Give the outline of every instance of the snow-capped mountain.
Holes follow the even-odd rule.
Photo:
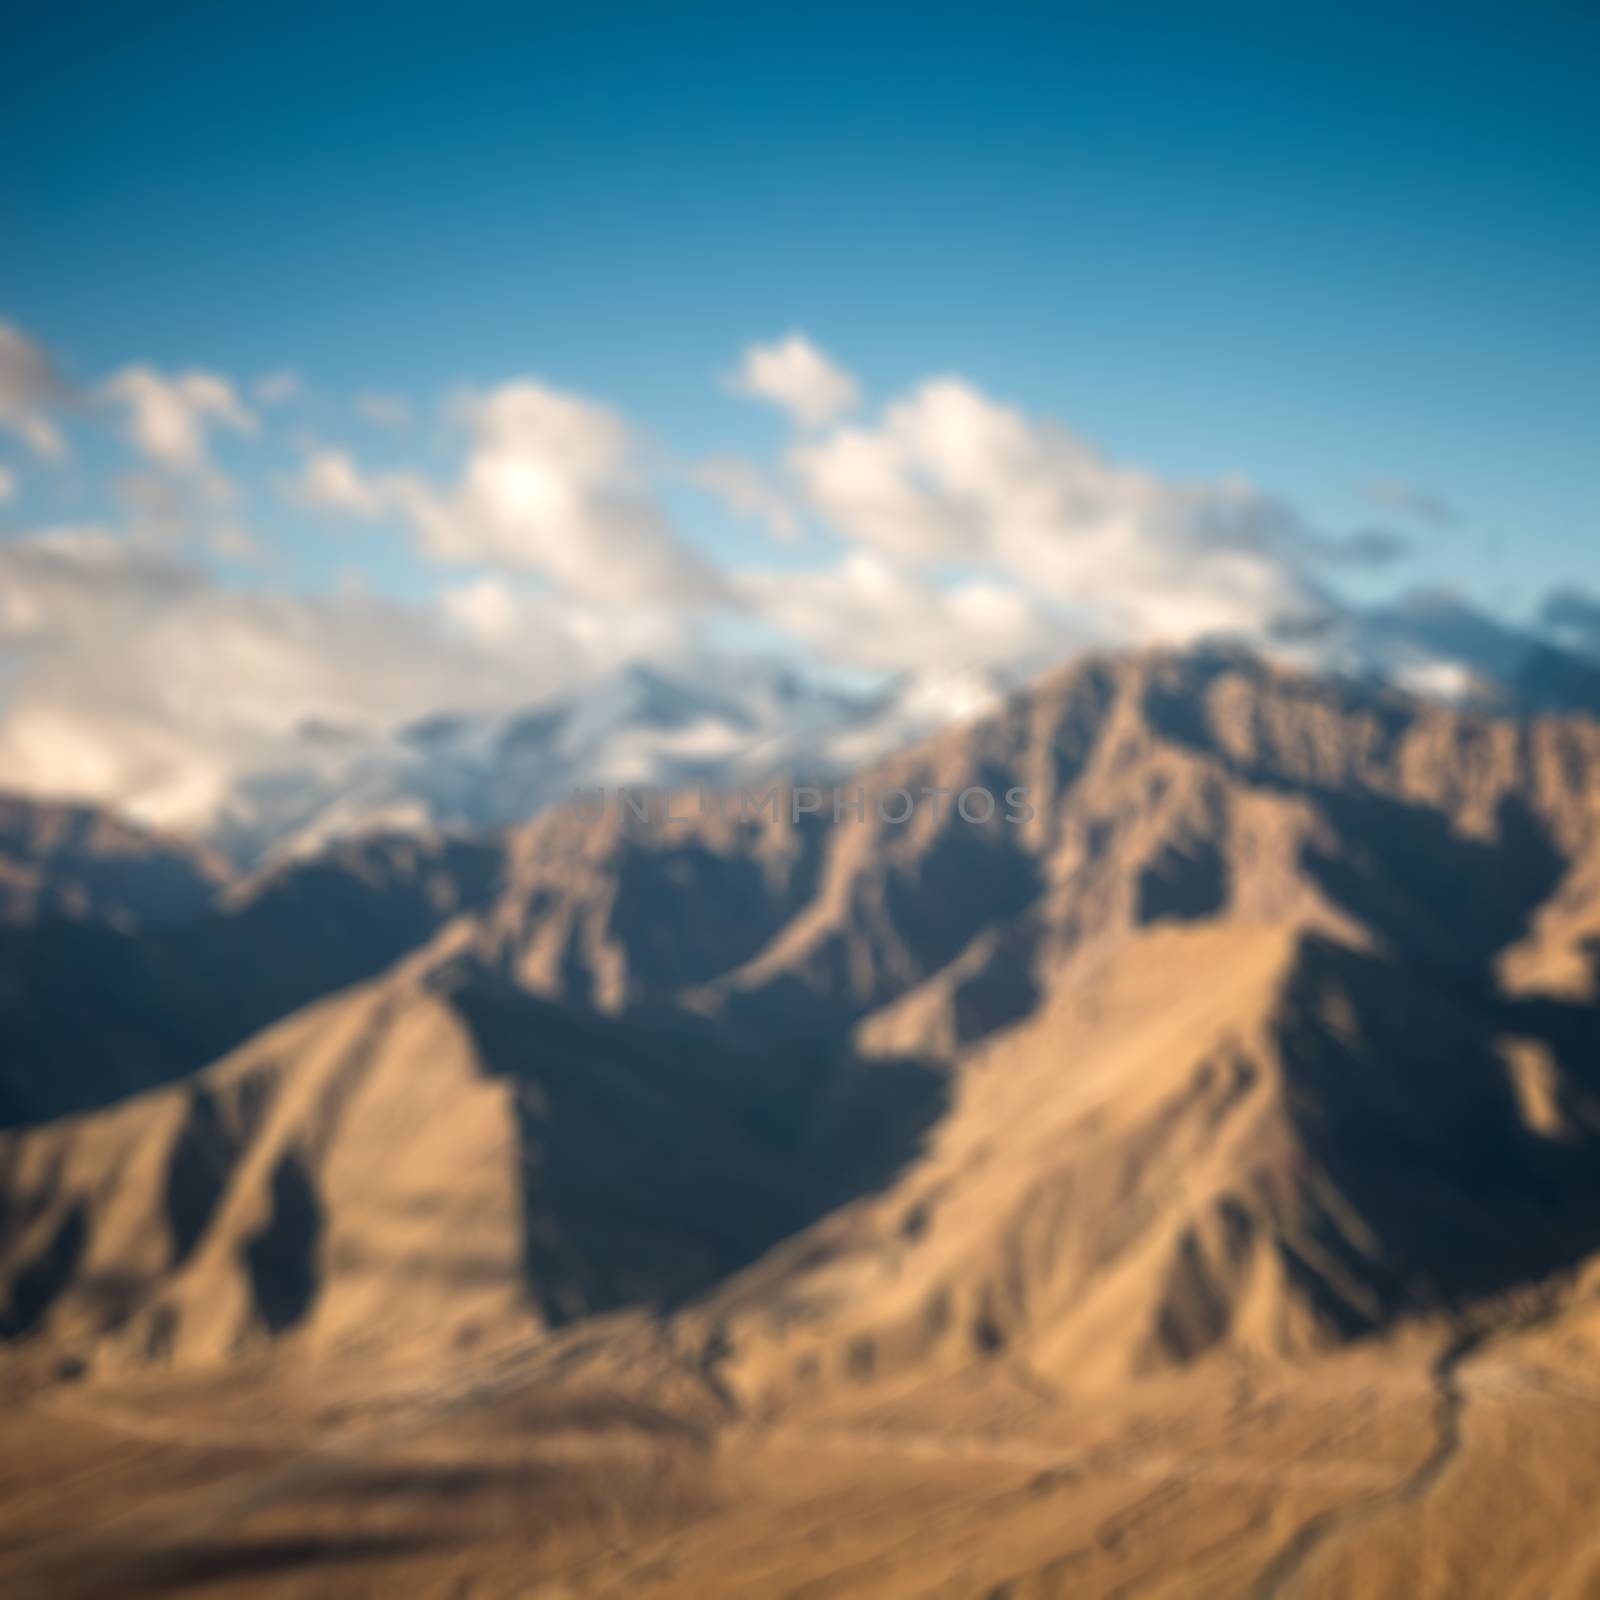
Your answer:
[[[580,691],[507,712],[437,713],[379,734],[308,723],[299,730],[296,758],[240,780],[208,833],[210,842],[240,864],[312,851],[335,839],[376,829],[451,830],[481,828],[525,819],[582,787],[726,785],[752,782],[778,773],[825,778],[866,763],[942,726],[993,707],[1010,683],[1001,673],[973,669],[927,674],[868,689],[811,679],[783,663],[759,660],[706,662],[672,672],[636,664]]]
[[[1326,631],[1273,651],[1314,671],[1386,683],[1427,699],[1511,714],[1600,713],[1600,667],[1580,637],[1569,649],[1561,631],[1545,623],[1537,629],[1505,621],[1476,608],[1447,591],[1421,589],[1386,603],[1346,614]]]
[[[1012,668],[967,664],[869,685],[823,677],[780,659],[705,656],[666,668],[635,663],[570,691],[507,710],[441,711],[383,731],[307,723],[298,728],[293,754],[238,778],[203,839],[241,866],[313,851],[344,837],[379,830],[455,832],[520,821],[569,796],[576,787],[746,785],[779,774],[825,781],[859,769],[943,727],[984,713],[1031,677],[1034,662]],[[1600,668],[1586,654],[1564,650],[1534,631],[1500,622],[1448,596],[1423,592],[1343,618],[1326,630],[1274,642],[1269,654],[1316,671],[1393,685],[1429,699],[1514,714],[1600,711]]]

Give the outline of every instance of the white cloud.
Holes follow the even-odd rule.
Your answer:
[[[641,445],[622,419],[610,410],[526,378],[465,399],[458,409],[470,443],[459,481],[444,489],[413,473],[364,476],[344,456],[325,459],[314,485],[302,478],[300,490],[321,492],[323,504],[365,515],[396,512],[414,526],[422,553],[441,563],[479,565],[509,572],[540,575],[568,595],[600,604],[706,604],[726,595],[718,574],[682,543],[652,493]]]
[[[680,543],[646,486],[637,442],[616,413],[528,379],[504,385],[469,402],[465,413],[474,443],[462,478],[448,502],[412,500],[426,551],[440,560],[473,562],[543,573],[562,588],[591,599],[709,598],[717,588],[712,573]]]
[[[310,508],[331,511],[370,520],[384,514],[385,493],[380,483],[366,479],[346,452],[333,449],[322,449],[314,452],[307,460],[301,472],[288,486],[291,498]]]
[[[723,456],[704,460],[689,470],[691,479],[737,515],[762,523],[775,538],[785,542],[793,542],[800,535],[800,517],[792,499],[774,479],[756,463],[734,456]]]
[[[941,589],[879,555],[856,550],[831,567],[817,571],[746,573],[740,580],[741,589],[759,613],[782,630],[802,640],[829,662],[869,670],[996,666],[1046,660],[1087,639],[1080,626],[1041,607],[1009,584],[972,577]]]
[[[389,427],[403,426],[412,419],[412,411],[408,402],[400,397],[366,390],[356,397],[356,409],[366,420],[380,426]]]
[[[208,551],[229,561],[266,561],[268,553],[239,523],[233,486],[221,474],[211,471],[197,475],[174,476],[158,472],[133,472],[120,477],[112,484],[112,496],[122,512],[122,521],[129,547],[175,558],[186,552]]]
[[[67,453],[64,439],[48,414],[67,397],[68,390],[44,350],[12,324],[0,322],[0,427],[16,432],[37,455],[57,461]]]
[[[226,560],[253,565],[263,562],[267,554],[260,542],[248,530],[236,523],[225,522],[213,529],[207,536],[207,547],[213,554]]]
[[[15,498],[17,492],[17,480],[15,472],[7,466],[0,465],[0,504]]]
[[[252,395],[258,404],[265,407],[279,406],[294,398],[300,392],[301,380],[297,373],[289,369],[283,369],[261,376],[252,386]]]
[[[113,485],[114,498],[124,511],[129,526],[140,538],[169,543],[178,541],[191,529],[194,509],[182,486],[159,474],[136,472],[120,477]]]
[[[176,472],[197,472],[207,467],[207,434],[218,425],[242,434],[255,434],[258,425],[255,416],[242,404],[231,382],[215,374],[196,370],[167,376],[146,365],[130,365],[100,384],[101,397],[124,412],[125,429],[133,443],[154,463]]]
[[[1003,577],[1029,592],[1076,611],[1111,638],[1178,643],[1223,630],[1257,637],[1323,610],[1327,602],[1308,569],[1326,551],[1290,508],[1236,480],[1183,485],[1108,460],[1068,430],[996,402],[960,379],[928,381],[894,404],[872,426],[846,427],[793,448],[791,466],[815,508],[840,534],[892,560],[913,565],[962,564]]]
[[[1482,688],[1482,681],[1467,664],[1455,661],[1423,659],[1413,662],[1403,662],[1396,667],[1393,675],[1399,687],[1416,696],[1450,702],[1463,702]]]
[[[626,606],[585,604],[541,589],[532,589],[497,575],[487,575],[446,589],[441,596],[441,615],[463,635],[492,653],[516,647],[522,639],[559,638],[582,659],[598,667],[640,657],[678,656],[687,650],[694,634],[681,613],[669,607],[648,605]]]
[[[456,592],[438,606],[402,606],[354,590],[315,596],[223,588],[193,564],[90,525],[55,529],[0,542],[0,647],[16,664],[15,689],[0,718],[0,768],[17,787],[116,803],[151,822],[178,827],[205,826],[241,776],[296,759],[298,731],[310,720],[365,730],[388,728],[434,709],[506,708],[574,684],[644,648],[665,652],[683,643],[682,619],[667,611],[617,616],[546,593]]]
[[[96,632],[98,597],[114,591],[123,601],[136,595],[142,604],[157,605],[165,598],[181,599],[191,577],[187,569],[157,551],[118,537],[101,524],[53,526],[0,544],[0,645],[28,644],[44,640],[92,642]]]
[[[859,390],[855,379],[799,331],[769,344],[747,346],[739,366],[727,381],[732,390],[775,404],[803,427],[817,427],[829,424],[859,404]]]
[[[888,424],[880,429],[847,428],[794,450],[790,463],[819,516],[843,533],[892,557],[915,561],[934,561],[981,556],[984,542],[970,509],[924,480],[919,461],[899,436],[901,424],[892,413]]]

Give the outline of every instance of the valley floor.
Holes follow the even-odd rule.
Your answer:
[[[605,1597],[934,1597],[1151,1596],[1572,1597],[1600,1595],[1600,1393],[1577,1376],[1591,1366],[1588,1318],[1580,1313],[1524,1333],[1469,1344],[1362,1347],[1294,1372],[1161,1379],[1102,1394],[1060,1393],[1001,1359],[898,1394],[883,1385],[765,1420],[739,1415],[671,1362],[650,1327],[623,1319],[536,1343],[513,1342],[443,1373],[344,1365],[48,1387],[14,1409],[0,1436],[0,1593],[81,1600],[144,1596]]]

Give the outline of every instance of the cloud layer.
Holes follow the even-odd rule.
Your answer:
[[[822,427],[854,409],[860,400],[857,381],[803,334],[795,331],[774,343],[748,345],[737,368],[728,379],[728,385],[734,392],[760,399],[781,409],[796,423],[805,427]]]
[[[208,466],[207,449],[209,433],[220,427],[251,436],[258,430],[257,418],[243,404],[230,381],[215,374],[196,370],[170,376],[142,364],[122,368],[99,386],[99,397],[121,413],[126,434],[151,462],[177,472],[197,472]]]
[[[844,428],[794,447],[792,467],[819,517],[884,560],[912,569],[948,564],[978,566],[1077,617],[1087,630],[1110,638],[1181,643],[1216,632],[1266,633],[1324,611],[1327,603],[1313,576],[1318,541],[1290,508],[1237,482],[1179,485],[1105,459],[1086,442],[1053,422],[1034,420],[958,379],[938,379],[891,403],[873,425]]]
[[[67,397],[67,389],[44,350],[12,324],[0,320],[0,429],[12,431],[37,455],[57,461],[65,452],[64,438],[49,413]]]
[[[1386,526],[1328,529],[1236,477],[1184,483],[1111,458],[1057,420],[1031,415],[958,376],[929,377],[869,408],[858,380],[801,333],[746,348],[725,386],[782,412],[788,436],[759,460],[729,451],[685,462],[603,403],[525,374],[442,402],[417,457],[395,455],[424,423],[399,401],[363,392],[337,408],[355,437],[310,436],[296,419],[316,397],[308,380],[284,371],[242,388],[222,373],[128,364],[94,383],[70,385],[36,342],[0,324],[0,426],[16,443],[0,474],[12,530],[0,540],[0,768],[7,784],[118,801],[156,820],[199,827],[214,819],[239,779],[293,761],[308,725],[370,732],[433,710],[524,705],[630,660],[699,657],[727,637],[829,673],[1024,672],[1088,644],[1184,644],[1219,634],[1257,644],[1381,656],[1444,684],[1471,631],[1421,609],[1362,612],[1340,587],[1352,573],[1383,574],[1404,558],[1406,542]],[[94,517],[68,526],[28,522],[29,484],[70,458],[69,432],[109,424],[137,470],[114,469]],[[325,537],[351,570],[340,585],[298,577],[285,547],[257,534],[256,517]],[[1552,600],[1547,627],[1600,649],[1595,608],[1577,593]],[[1441,521],[1443,501],[1389,482],[1372,486],[1369,498],[1416,522]],[[421,598],[382,598],[384,563],[400,552],[433,578]],[[714,561],[699,522],[717,503],[743,521],[745,543]],[[218,468],[216,442],[227,437],[232,478]],[[243,578],[218,562],[258,564]],[[368,536],[338,540],[352,521]]]
[[[517,594],[492,579],[443,591],[436,605],[405,606],[357,591],[314,595],[229,589],[190,559],[162,552],[98,527],[62,527],[0,542],[0,651],[20,660],[20,676],[0,724],[0,770],[13,787],[115,800],[149,821],[183,827],[214,822],[239,776],[296,761],[309,725],[358,735],[443,707],[502,709],[645,653],[668,653],[682,645],[671,618],[604,614],[545,595]]]

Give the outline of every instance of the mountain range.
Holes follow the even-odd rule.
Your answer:
[[[692,805],[674,826],[549,804],[529,820],[488,827],[514,807],[475,790],[424,831],[367,829],[232,877],[208,854],[89,816],[7,803],[8,924],[0,935],[0,1293],[9,1381],[39,1415],[85,1386],[198,1415],[232,1384],[314,1389],[324,1373],[454,1371],[506,1350],[569,1363],[556,1390],[526,1369],[527,1394],[605,1398],[586,1438],[653,1438],[651,1460],[697,1485],[665,1510],[655,1488],[591,1513],[522,1571],[601,1573],[584,1593],[632,1592],[628,1549],[662,1538],[660,1593],[802,1593],[758,1576],[712,1585],[746,1547],[727,1532],[757,1504],[823,1593],[1114,1593],[1136,1585],[1127,1529],[1148,1517],[1170,1593],[1412,1592],[1415,1518],[1433,1518],[1433,1573],[1472,1571],[1473,1518],[1438,1509],[1511,1447],[1476,1435],[1462,1372],[1482,1350],[1548,1334],[1572,1391],[1586,1392],[1600,1232],[1600,725],[1583,715],[1501,715],[1215,651],[1086,656],[924,741],[867,762],[850,781],[871,792],[1027,791],[1025,822],[920,806],[909,821]],[[811,1470],[841,1443],[898,1453],[895,1475],[848,1479],[884,1525],[816,1539],[818,1507],[779,1514],[779,1477],[707,1481],[702,1450],[752,1430]],[[1140,1509],[1088,1469],[1039,1470],[1090,1445],[1119,1460],[1263,1453],[1253,1520],[1207,1546],[1208,1511],[1173,1490]],[[394,749],[450,751],[455,774],[516,773],[514,745],[566,754],[539,795],[553,801],[590,751],[572,709],[547,724],[413,728]],[[1304,1396],[1353,1371],[1366,1398],[1397,1382],[1405,1404],[1345,1418],[1377,1460],[1378,1489],[1331,1500],[1305,1489],[1340,1433]],[[1572,1442],[1557,1451],[1573,1515],[1534,1553],[1443,1592],[1546,1593],[1586,1573],[1579,1488],[1597,1464]],[[704,730],[707,704],[639,675],[588,716],[616,752],[619,728]],[[1024,1488],[983,1517],[983,1457],[1000,1419]],[[949,1522],[925,1549],[890,1537],[896,1516],[949,1497]],[[929,1552],[992,1515],[1011,1528],[1004,1545]],[[363,764],[372,805],[423,768]],[[804,697],[785,766],[820,750]],[[881,705],[851,724],[869,745],[885,728]],[[685,755],[673,782],[713,777]]]

